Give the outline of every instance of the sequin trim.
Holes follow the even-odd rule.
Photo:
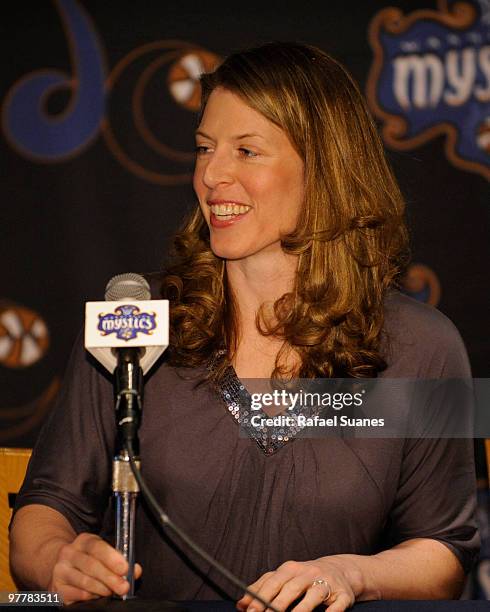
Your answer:
[[[268,418],[267,414],[261,409],[251,411],[251,396],[236,374],[234,369],[230,364],[226,369],[224,375],[216,386],[219,395],[223,401],[230,415],[246,434],[255,441],[264,454],[271,455],[288,443],[294,441],[295,437],[304,427],[297,424],[297,415],[294,411],[288,411],[288,416],[294,421],[293,425],[286,427],[269,426],[257,427],[252,424],[251,419],[256,414],[259,418]],[[226,355],[226,350],[219,350],[208,366],[210,370],[215,369],[220,360]]]

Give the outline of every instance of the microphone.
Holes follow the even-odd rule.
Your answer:
[[[86,307],[85,348],[114,375],[114,382],[119,431],[122,443],[128,439],[135,439],[140,421],[143,390],[143,374],[147,372],[168,346],[168,300],[151,300],[150,288],[146,279],[137,274],[128,273],[114,276],[107,285],[105,293],[106,302],[87,302]]]
[[[87,302],[85,312],[85,347],[111,374],[115,372],[118,363],[117,350],[137,347],[143,375],[147,373],[151,367],[166,349],[169,343],[168,300],[151,300],[150,288],[147,281],[140,274],[128,273],[115,276],[108,282],[105,293],[105,301]]]

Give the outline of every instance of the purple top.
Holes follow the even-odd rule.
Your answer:
[[[149,486],[170,517],[212,555],[248,584],[287,560],[307,560],[338,553],[371,554],[407,539],[425,537],[440,540],[455,554],[467,572],[478,552],[479,541],[475,520],[475,481],[472,439],[390,439],[294,438],[267,455],[253,439],[239,436],[238,425],[217,391],[207,385],[196,386],[204,370],[172,368],[163,360],[147,379],[140,437],[142,470]],[[36,502],[61,511],[77,532],[90,531],[111,539],[114,519],[111,504],[111,461],[114,451],[115,430],[112,383],[84,350],[80,339],[74,349],[58,404],[38,440],[15,508]],[[389,367],[381,376],[395,378],[470,378],[470,372],[465,348],[453,324],[437,310],[395,292],[386,301],[384,353]],[[235,588],[168,534],[162,537],[143,504],[139,505],[136,532],[137,560],[144,568],[138,592],[142,597],[184,600],[242,596]]]

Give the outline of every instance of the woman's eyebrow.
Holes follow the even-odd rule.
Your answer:
[[[239,140],[247,138],[255,137],[263,139],[265,138],[261,135],[257,133],[243,133],[245,134],[240,134],[233,136],[232,137],[233,140]],[[205,138],[213,139],[211,136],[202,130],[198,128],[195,132],[195,136],[201,136]]]
[[[203,131],[199,129],[198,128],[195,132],[195,136],[202,136],[206,138],[212,138],[208,134]]]
[[[236,140],[241,140],[241,139],[257,137],[263,139],[265,138],[261,135],[257,133],[244,133],[246,134],[242,134],[232,137]]]

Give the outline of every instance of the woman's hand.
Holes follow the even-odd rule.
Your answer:
[[[323,603],[328,606],[328,612],[342,612],[352,606],[358,597],[363,591],[363,580],[362,573],[353,561],[345,555],[325,557],[312,561],[303,562],[287,561],[274,571],[265,573],[255,583],[251,584],[249,588],[271,603],[277,610],[285,611],[291,603],[301,597],[301,601],[293,608],[294,612],[310,612]],[[251,612],[262,612],[266,608],[259,602],[247,594],[237,602],[237,610]],[[327,583],[314,584],[316,580],[323,580]]]
[[[121,596],[127,593],[129,589],[129,584],[125,577],[128,570],[128,564],[123,555],[98,536],[87,533],[81,533],[71,543],[62,545],[59,549],[56,562],[53,569],[49,590],[61,594],[65,604],[112,595],[114,593]],[[142,571],[141,565],[135,564],[135,578],[140,578]]]

